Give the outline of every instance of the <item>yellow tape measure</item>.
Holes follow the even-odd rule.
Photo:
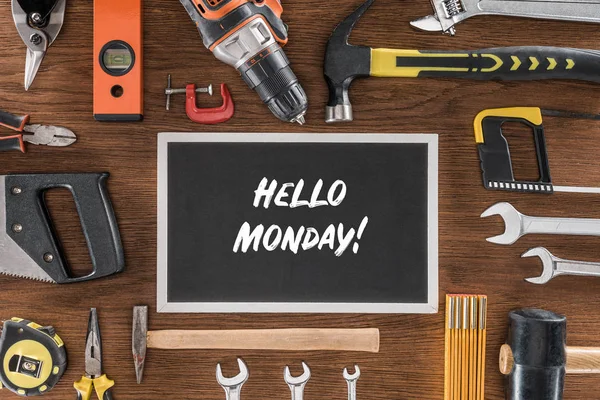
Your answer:
[[[10,321],[5,321],[1,330],[0,343],[0,387],[4,387],[21,396],[35,396],[47,392],[56,385],[65,371],[67,364],[67,355],[63,341],[55,332],[53,327],[49,326],[44,327],[33,322],[13,317]]]

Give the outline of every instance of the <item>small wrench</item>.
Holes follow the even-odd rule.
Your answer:
[[[350,375],[346,367],[343,371],[343,376],[347,382],[348,390],[348,400],[356,400],[357,398],[356,385],[357,381],[360,376],[360,370],[358,365],[354,365],[355,373]]]
[[[556,257],[543,247],[536,247],[524,253],[521,258],[538,256],[542,262],[543,271],[540,277],[530,278],[524,279],[529,282],[536,284],[545,284],[555,277],[561,275],[596,276],[600,276],[600,263],[579,261],[566,260]]]
[[[249,372],[246,365],[242,359],[238,358],[237,361],[239,366],[240,372],[237,376],[230,378],[225,378],[222,374],[221,366],[219,362],[217,365],[216,372],[216,377],[217,381],[223,388],[226,394],[226,400],[240,400],[241,396],[241,390],[243,385],[247,380],[249,376]]]
[[[555,218],[553,217],[532,217],[522,214],[515,209],[510,203],[502,202],[494,205],[490,207],[481,214],[481,218],[484,218],[495,215],[500,215],[503,219],[505,223],[505,233],[485,239],[489,242],[498,244],[509,245],[514,243],[521,237],[527,234],[552,234],[579,235],[600,236],[600,219]]]
[[[304,388],[311,376],[310,370],[306,363],[302,362],[303,369],[304,371],[302,375],[298,377],[293,377],[288,366],[285,367],[284,372],[284,380],[288,385],[291,391],[291,400],[303,400],[303,394]]]

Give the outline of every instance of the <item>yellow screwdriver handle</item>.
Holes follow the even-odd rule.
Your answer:
[[[93,382],[92,379],[83,376],[80,380],[74,383],[74,387],[77,391],[77,400],[88,400],[91,398]]]

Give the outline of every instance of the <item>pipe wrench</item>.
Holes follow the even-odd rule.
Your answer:
[[[54,41],[58,35],[63,24],[66,4],[66,0],[12,0],[12,15],[18,32],[27,47],[24,80],[24,84],[25,90],[28,90],[34,80],[40,66],[48,48]]]
[[[479,15],[495,15],[544,19],[600,23],[600,2],[596,0],[585,1],[575,0],[550,0],[546,1],[534,0],[430,0],[435,13],[410,22],[413,27],[426,31],[439,31],[452,35],[456,34],[454,25],[468,18]]]

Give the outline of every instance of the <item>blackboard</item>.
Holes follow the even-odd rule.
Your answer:
[[[212,133],[160,133],[158,143],[158,246],[157,299],[159,312],[299,312],[434,313],[438,307],[437,135],[415,134],[234,134]]]

